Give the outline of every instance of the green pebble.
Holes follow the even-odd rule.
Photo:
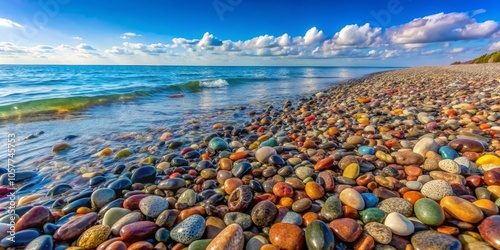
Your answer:
[[[212,240],[213,239],[201,239],[203,240],[198,240],[194,241],[189,245],[188,250],[205,250],[208,245],[209,245]]]
[[[374,207],[363,210],[363,211],[360,212],[361,218],[364,224],[370,223],[371,222],[375,222],[382,223],[387,215],[384,211],[378,208]]]

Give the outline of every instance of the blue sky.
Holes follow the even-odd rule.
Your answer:
[[[152,64],[195,65],[319,65],[404,66],[446,64],[459,60],[465,60],[500,49],[500,3],[494,0],[474,1],[436,1],[431,4],[427,1],[409,0],[348,0],[275,0],[167,0],[161,1],[33,0],[0,0],[0,64]]]

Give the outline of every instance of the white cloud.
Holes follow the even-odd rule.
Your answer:
[[[362,26],[358,26],[357,24],[351,25],[347,25],[334,35],[335,44],[346,46],[371,46],[380,42],[381,40],[381,36],[382,32],[381,28],[371,28],[369,23],[367,23]]]
[[[499,41],[492,43],[489,47],[488,49],[491,51],[499,51],[500,49],[500,41]]]
[[[497,22],[491,20],[480,23],[465,13],[439,13],[433,15],[417,18],[410,22],[400,26],[389,28],[386,33],[393,43],[399,43],[403,44],[408,43],[427,43],[477,39],[488,38],[498,30],[500,26]]]
[[[74,36],[73,38],[72,36],[72,39],[81,41],[82,39],[83,41],[83,38],[78,36]]]
[[[422,50],[421,55],[429,55],[436,54],[442,52],[442,49],[433,49],[435,50],[431,50],[423,51]]]
[[[319,30],[315,27],[312,28],[308,30],[303,38],[303,44],[306,45],[313,45],[317,44],[325,39],[325,35],[324,35],[322,30]]]
[[[452,49],[448,52],[453,54],[460,53],[461,53],[465,51],[465,48],[463,47],[457,47]]]
[[[198,42],[197,46],[200,47],[221,46],[222,45],[222,41],[214,37],[215,36],[209,33],[210,32],[206,32],[203,36],[201,40]]]
[[[95,48],[90,45],[83,43],[81,44],[80,44],[75,47],[77,50],[84,51],[92,51],[96,50]]]
[[[484,9],[478,9],[473,11],[471,17],[472,15],[472,17],[486,12],[486,10]]]
[[[125,40],[126,39],[130,39],[132,37],[138,37],[142,35],[131,32],[125,32],[127,33],[123,33],[120,37],[120,38]]]
[[[1,27],[14,28],[24,28],[24,26],[9,19],[4,18],[0,18],[0,25]]]

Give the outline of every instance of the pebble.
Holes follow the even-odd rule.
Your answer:
[[[403,198],[393,197],[394,198],[389,198],[382,201],[378,204],[378,208],[389,214],[393,212],[397,212],[407,217],[410,217],[413,213],[413,204],[412,204],[404,199]]]
[[[243,229],[247,229],[251,227],[252,225],[252,220],[251,216],[245,213],[237,212],[229,212],[225,214],[224,219],[224,223],[227,225],[233,224],[237,224],[241,226]]]
[[[488,217],[484,219],[478,227],[480,233],[482,238],[488,243],[496,249],[500,249],[500,231],[498,230],[500,227],[500,215],[494,215]]]
[[[325,202],[322,208],[321,209],[321,217],[324,219],[322,220],[331,221],[338,218],[339,218],[343,215],[343,211],[341,202],[337,196],[330,196]]]
[[[483,212],[476,206],[472,203],[462,198],[454,196],[447,196],[440,200],[440,205],[446,213],[455,218],[462,221],[472,223],[477,223],[481,221],[484,217]]]
[[[305,239],[308,250],[314,250],[333,249],[335,245],[335,239],[328,225],[322,221],[316,220],[307,225],[305,232]]]
[[[377,242],[381,244],[388,244],[391,242],[392,238],[392,232],[390,228],[381,223],[377,222],[370,222],[365,225],[364,230]]]
[[[424,137],[417,142],[413,148],[413,152],[419,154],[423,157],[425,157],[428,151],[437,152],[437,151],[439,147],[433,138],[425,137]]]
[[[430,226],[439,226],[443,223],[445,219],[445,215],[443,210],[438,203],[431,199],[426,198],[422,198],[417,201],[414,205],[414,211],[417,218],[423,223]]]
[[[65,223],[59,228],[54,232],[53,238],[56,240],[66,241],[71,240],[81,235],[83,232],[97,221],[98,217],[97,213],[92,212],[75,218]]]
[[[183,244],[189,244],[194,241],[199,239],[202,237],[205,230],[205,221],[203,217],[199,215],[195,214],[196,215],[192,215],[177,225],[171,230],[170,235],[171,238],[176,241]]]
[[[251,212],[251,218],[254,224],[258,226],[264,227],[270,225],[274,220],[278,213],[278,210],[275,205],[271,201],[265,200],[256,204],[253,208]]]
[[[54,245],[52,237],[49,235],[42,235],[40,236],[39,236],[33,240],[27,245],[25,249],[36,250],[49,250],[53,249]]]
[[[205,249],[210,250],[243,250],[244,248],[245,238],[243,234],[243,229],[237,224],[230,224],[216,236]]]
[[[418,232],[411,237],[411,241],[412,245],[415,250],[438,250],[445,249],[454,250],[458,250],[462,249],[461,243],[455,238],[451,236],[445,234],[429,230]]]
[[[269,232],[269,239],[272,244],[280,249],[291,250],[299,250],[303,248],[305,241],[305,237],[304,233],[301,228],[295,225],[287,223],[276,223],[271,226]]]
[[[353,242],[360,236],[362,232],[362,228],[361,227],[354,219],[348,218],[340,218],[342,219],[337,219],[330,222],[329,225],[330,228],[337,237],[341,240],[345,242]]]
[[[105,225],[96,225],[86,230],[79,238],[77,243],[78,247],[81,247],[85,249],[92,249],[96,248],[102,243],[107,240],[110,234],[111,234],[111,230],[109,226]]]
[[[443,180],[433,180],[424,184],[420,190],[423,195],[429,198],[434,200],[439,201],[444,197],[453,195],[453,190],[450,184],[447,182]]]
[[[390,212],[386,217],[384,221],[384,225],[391,229],[392,233],[396,235],[405,236],[407,236],[413,233],[415,229],[413,223],[404,216],[399,213],[395,212]]]
[[[339,198],[342,203],[358,210],[363,210],[365,206],[364,200],[360,193],[354,189],[352,188],[346,188],[340,193]]]
[[[438,162],[439,169],[440,169],[449,173],[455,174],[459,174],[461,173],[461,169],[458,163],[450,159],[444,159]]]
[[[148,196],[142,199],[139,204],[139,207],[141,211],[145,216],[149,217],[154,218],[158,217],[159,214],[165,210],[168,209],[168,203],[166,199],[162,197],[158,196],[155,196],[151,195],[153,196]]]
[[[255,156],[258,161],[262,163],[267,163],[269,159],[270,156],[277,154],[276,150],[274,148],[267,146],[265,146],[260,148],[255,152]]]

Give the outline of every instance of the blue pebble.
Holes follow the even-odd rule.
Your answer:
[[[228,147],[228,143],[223,139],[219,137],[214,137],[216,138],[211,139],[208,145],[208,147],[209,147],[217,151],[221,151],[227,149]]]
[[[371,193],[361,193],[361,195],[365,203],[365,207],[367,208],[371,207],[375,207],[379,202],[379,198],[373,194]]]
[[[28,229],[27,230],[23,230],[15,233],[13,236],[9,235],[4,238],[0,241],[0,246],[6,248],[13,248],[25,246],[39,236],[40,236],[40,232],[38,230]]]
[[[302,219],[301,215],[295,212],[291,211],[287,212],[281,221],[283,223],[285,223],[294,224],[298,226],[302,225]]]
[[[460,157],[458,153],[452,148],[448,146],[443,146],[439,148],[439,153],[442,158],[443,156],[443,159],[452,159],[452,160],[456,158]]]
[[[194,241],[199,239],[202,237],[205,230],[205,221],[203,217],[195,214],[196,215],[192,215],[183,221],[173,228],[170,232],[170,238],[180,243],[188,245]]]
[[[361,146],[358,148],[358,152],[362,155],[374,155],[375,153],[375,151],[373,147],[365,146]]]
[[[261,147],[267,146],[272,147],[278,146],[279,144],[275,138],[271,138],[263,142],[259,145],[259,149]]]

